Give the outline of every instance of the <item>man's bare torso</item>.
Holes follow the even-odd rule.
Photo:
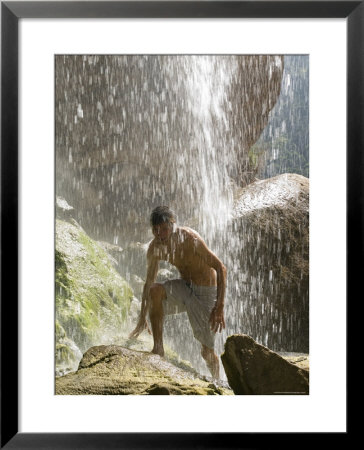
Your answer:
[[[202,241],[201,237],[193,230],[187,227],[178,227],[172,234],[166,243],[160,243],[154,238],[150,245],[149,251],[153,258],[166,261],[175,266],[179,271],[182,279],[188,282],[203,286],[212,286],[216,285],[216,271],[206,263],[200,255],[195,251],[199,240]]]

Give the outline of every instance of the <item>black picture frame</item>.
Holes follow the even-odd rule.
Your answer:
[[[98,449],[111,448],[130,449],[145,448],[160,449],[169,447],[174,449],[191,448],[254,448],[261,447],[279,436],[280,446],[296,445],[289,434],[253,433],[73,433],[58,434],[18,432],[18,322],[18,181],[18,21],[23,18],[274,18],[347,18],[347,234],[347,306],[350,296],[359,291],[359,283],[363,273],[363,195],[364,75],[364,1],[257,1],[151,1],[39,2],[1,2],[1,336],[1,448],[12,449],[31,449],[35,448],[60,449]],[[304,444],[310,433],[300,436],[300,445]],[[338,433],[335,439],[348,437],[349,427],[347,433]],[[320,444],[320,437],[315,433],[315,444]]]

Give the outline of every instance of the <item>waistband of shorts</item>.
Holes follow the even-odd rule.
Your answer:
[[[215,292],[217,291],[217,287],[216,285],[212,286],[197,285],[191,282],[189,283],[185,283],[195,292],[200,293],[205,292],[203,293],[210,292]]]

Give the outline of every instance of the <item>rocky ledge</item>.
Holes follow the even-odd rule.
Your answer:
[[[111,345],[92,347],[84,354],[77,371],[56,379],[56,395],[63,395],[233,395],[232,391],[220,384],[199,376],[195,371],[179,368],[158,355],[147,352],[132,350],[119,346]]]

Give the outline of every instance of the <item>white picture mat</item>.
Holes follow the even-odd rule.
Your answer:
[[[285,432],[346,431],[346,426],[346,181],[346,23],[345,19],[327,20],[57,20],[21,19],[20,24],[20,211],[20,303],[19,308],[20,350],[20,432]],[[310,69],[310,396],[54,396],[54,387],[54,54],[88,54],[160,54],[164,53],[211,54],[310,54]]]

